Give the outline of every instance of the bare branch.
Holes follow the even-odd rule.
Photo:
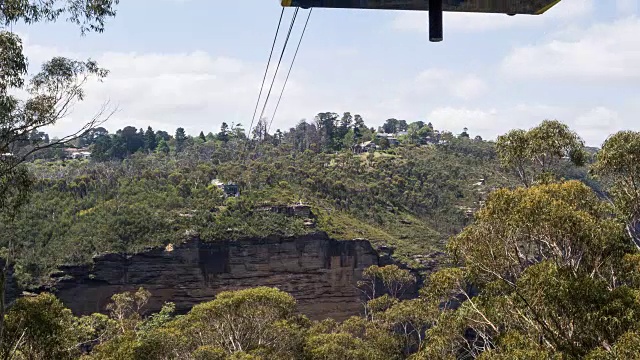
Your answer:
[[[91,120],[86,123],[78,130],[73,133],[62,138],[49,143],[36,146],[29,150],[25,153],[20,155],[6,170],[8,172],[14,169],[27,160],[29,156],[37,152],[50,148],[62,145],[70,141],[76,140],[83,135],[89,130],[103,124],[109,120],[119,109],[116,107],[109,109],[110,102],[106,101],[101,107],[99,111],[95,114]]]

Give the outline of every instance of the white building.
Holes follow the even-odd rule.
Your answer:
[[[74,152],[70,154],[71,158],[74,159],[90,159],[91,157],[91,152],[86,151],[82,151],[80,152]]]

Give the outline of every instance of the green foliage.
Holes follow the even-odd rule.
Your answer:
[[[611,206],[597,197],[587,186],[576,181],[513,189],[502,189],[491,194],[485,207],[476,214],[476,221],[450,242],[449,249],[465,267],[458,270],[443,270],[432,277],[429,291],[424,291],[422,295],[439,294],[431,300],[442,304],[442,295],[463,300],[457,310],[444,312],[444,321],[438,321],[428,334],[424,354],[442,353],[445,343],[456,344],[458,350],[483,359],[523,358],[527,359],[568,358],[583,358],[592,351],[597,351],[604,343],[608,347],[638,325],[640,310],[636,277],[636,253],[624,235],[622,224],[612,216]],[[480,290],[478,296],[470,296],[469,281]],[[465,329],[472,329],[474,336],[461,337]]]
[[[112,302],[107,305],[107,310],[117,326],[119,332],[123,333],[123,334],[136,329],[141,320],[140,318],[141,310],[147,302],[151,294],[141,287],[136,293],[130,293],[128,292],[112,295]],[[156,322],[158,317],[167,316],[161,313],[149,320],[151,323]]]
[[[531,339],[516,332],[508,332],[499,339],[497,350],[490,350],[483,353],[479,358],[481,360],[508,360],[512,359],[533,360],[541,360],[562,359],[561,354],[554,354],[542,346]]]
[[[149,126],[144,134],[144,149],[149,151],[151,152],[155,151],[158,145],[158,141],[156,137],[156,135],[152,128]],[[166,146],[166,141],[165,144]]]
[[[341,324],[317,323],[310,329],[305,345],[305,352],[310,359],[327,359],[331,360],[346,359],[354,360],[377,359],[401,359],[401,344],[398,338],[378,325],[358,317],[352,317]]]
[[[399,147],[368,154],[355,154],[346,148],[372,134],[359,116],[320,113],[314,125],[302,122],[288,132],[269,135],[263,122],[250,142],[236,126],[223,126],[221,134],[191,138],[179,130],[173,140],[166,132],[125,128],[113,135],[86,136],[95,148],[107,149],[90,162],[33,161],[26,170],[32,175],[34,198],[12,222],[0,223],[0,240],[5,244],[18,239],[16,273],[23,285],[39,285],[61,262],[87,263],[93,254],[109,251],[130,253],[196,236],[206,241],[275,235],[288,236],[323,230],[338,238],[368,238],[374,243],[396,247],[394,256],[413,266],[425,266],[424,255],[444,248],[447,237],[454,235],[446,246],[455,265],[432,273],[417,299],[403,299],[403,293],[417,282],[413,273],[394,265],[368,268],[358,286],[364,291],[366,317],[355,317],[340,323],[334,321],[312,322],[296,313],[296,301],[289,294],[266,287],[219,293],[215,300],[195,306],[187,315],[173,316],[175,308],[170,302],[158,313],[145,318],[140,313],[150,294],[144,291],[114,295],[108,317],[97,315],[77,319],[58,306],[48,305],[54,319],[62,318],[73,342],[60,356],[77,355],[81,344],[97,338],[87,359],[404,359],[446,359],[469,358],[496,359],[601,359],[628,358],[637,352],[640,306],[640,257],[630,240],[635,200],[629,186],[637,176],[634,149],[637,133],[620,133],[608,140],[593,169],[603,181],[614,204],[602,200],[585,182],[589,179],[585,171],[576,169],[586,161],[581,140],[562,123],[546,121],[530,131],[514,131],[500,138],[497,144],[441,133],[442,144],[419,145],[437,134],[431,125],[390,120],[388,127],[410,131]],[[311,220],[271,211],[300,201],[311,206]],[[46,341],[30,348],[23,344],[44,335],[37,333],[23,340],[19,352],[56,354],[56,347]],[[241,196],[226,198],[213,179],[238,183]],[[18,319],[43,316],[37,307],[19,313]],[[501,172],[500,165],[516,169],[516,178]],[[147,140],[153,134],[158,142],[154,154]],[[585,181],[558,181],[560,177],[578,178]],[[525,188],[514,188],[519,176]]]
[[[373,265],[363,271],[363,280],[358,283],[358,286],[362,288],[366,292],[368,297],[372,299],[383,293],[387,293],[393,298],[397,299],[402,297],[407,288],[414,284],[416,280],[414,276],[407,269],[401,269],[396,265],[389,265],[381,267]],[[379,288],[378,283],[383,287]]]
[[[21,40],[17,35],[4,31],[0,33],[0,68],[3,70],[0,76],[0,93],[5,93],[8,88],[21,88],[24,84],[24,76],[27,72],[27,62],[26,57],[22,54],[23,49]],[[4,99],[5,101],[10,99]]]
[[[40,128],[54,124],[64,116],[75,102],[82,100],[84,95],[82,87],[87,78],[94,76],[100,79],[107,75],[107,71],[98,67],[94,61],[81,62],[59,57],[53,58],[42,65],[41,71],[26,81],[27,65],[26,57],[22,53],[21,40],[15,34],[1,30],[0,35],[0,115],[0,213],[14,210],[24,203],[31,183],[25,169],[22,165],[30,155],[44,148],[55,145],[55,143],[44,144],[28,140],[30,136]],[[4,16],[19,16],[22,10],[17,2],[10,2],[2,8]],[[24,90],[31,96],[27,100],[20,100],[13,96],[9,90]],[[6,14],[15,10],[16,14]],[[17,8],[12,9],[11,4]]]
[[[121,329],[119,323],[120,313],[112,311],[111,316],[117,330],[116,335],[103,342],[92,351],[90,358],[101,359],[115,354],[123,359],[137,359],[143,357],[149,359],[266,359],[270,358],[287,359],[298,359],[303,345],[304,331],[309,321],[295,314],[296,302],[290,295],[273,288],[262,287],[231,292],[221,292],[215,300],[195,306],[189,313],[183,316],[172,318],[169,306],[158,314],[144,320],[134,316],[124,316],[134,326]],[[114,307],[121,307],[122,297],[133,299],[131,294],[114,295]]]
[[[88,340],[87,335],[78,324],[78,319],[73,316],[70,310],[65,308],[60,301],[50,294],[43,293],[35,297],[28,297],[17,300],[8,312],[5,319],[4,331],[0,350],[4,359],[15,357],[22,359],[75,359],[79,354],[79,350],[76,345]]]
[[[185,131],[183,128],[179,127],[176,131],[175,136],[176,152],[181,152],[183,149],[185,145],[187,138]]]
[[[386,327],[397,332],[402,340],[404,355],[408,355],[414,352],[418,352],[423,348],[425,341],[424,330],[434,323],[434,318],[437,312],[429,308],[430,304],[422,299],[411,299],[413,300],[400,301],[392,306],[382,314],[382,320]]]
[[[186,142],[182,153],[170,153],[167,132],[150,129],[143,133],[129,126],[111,135],[98,128],[86,137],[88,142],[93,141],[93,161],[43,161],[30,163],[28,168],[35,180],[31,201],[17,217],[11,233],[6,222],[0,224],[0,241],[7,245],[10,233],[20,240],[17,274],[22,284],[28,287],[41,285],[58,264],[90,263],[92,255],[107,252],[129,253],[182,240],[186,237],[198,236],[206,241],[275,235],[290,236],[322,230],[340,239],[367,238],[375,244],[396,247],[395,256],[412,266],[421,266],[415,255],[442,250],[447,237],[460,231],[470,220],[464,209],[477,208],[487,190],[471,186],[480,178],[485,178],[487,188],[514,184],[515,180],[500,173],[493,144],[453,138],[447,145],[396,148],[392,151],[359,156],[347,151],[331,154],[321,153],[323,138],[300,124],[301,130],[284,133],[278,146],[266,141],[255,149],[245,164],[238,160],[238,152],[244,140],[233,135],[237,128],[227,129],[228,141]],[[260,210],[265,205],[291,205],[300,201],[311,205],[316,227],[309,227],[306,219]],[[240,188],[240,198],[227,198],[210,182],[215,178],[236,182]],[[154,154],[146,150],[152,133],[158,141]],[[290,152],[303,143],[316,151]],[[368,131],[361,117],[355,117],[364,131]],[[111,161],[115,157],[123,156],[124,161]]]
[[[637,331],[630,331],[621,336],[612,347],[609,346],[598,349],[590,353],[586,358],[588,360],[610,360],[633,359],[637,358],[640,353],[640,332],[636,330]]]
[[[98,67],[95,61],[89,60],[85,62],[56,57],[43,63],[41,69],[27,81],[28,63],[24,55],[20,38],[4,28],[21,20],[25,25],[43,21],[54,21],[66,14],[66,20],[79,26],[82,33],[89,31],[103,32],[106,19],[115,16],[114,7],[119,0],[88,1],[80,0],[58,1],[54,0],[33,2],[20,0],[3,0],[0,5],[0,224],[4,229],[2,245],[3,264],[0,275],[0,339],[6,355],[5,338],[6,331],[5,283],[8,267],[13,266],[16,247],[25,246],[16,240],[15,213],[25,202],[33,184],[23,163],[43,150],[60,148],[63,143],[74,141],[109,116],[104,107],[77,132],[51,142],[39,129],[53,125],[66,116],[72,107],[84,98],[83,86],[91,76],[100,80],[109,72]],[[62,358],[59,349],[50,349],[49,358]],[[46,354],[37,349],[35,354],[25,355],[31,359],[41,358]],[[24,92],[27,96],[19,99],[12,94]],[[5,358],[11,358],[13,354],[9,353]],[[31,333],[35,338],[41,334]]]
[[[117,336],[104,342],[92,350],[91,356],[83,357],[83,360],[87,359],[96,360],[108,360],[112,359],[125,360],[132,360],[137,359],[136,355],[141,345],[137,339],[136,334],[132,332],[128,332]],[[152,357],[155,354],[151,353]]]
[[[195,360],[225,360],[226,356],[226,352],[220,348],[209,346],[201,346],[194,351],[193,356]]]
[[[295,318],[296,302],[291,295],[272,288],[263,287],[231,292],[222,292],[211,302],[195,306],[185,320],[188,324],[186,331],[198,337],[202,345],[213,344],[223,349],[228,353],[242,351],[251,352],[268,346],[275,353],[288,351],[284,347],[292,333],[295,333]]]
[[[631,131],[621,131],[608,138],[603,145],[602,149],[597,154],[596,161],[592,170],[605,185],[613,199],[619,215],[627,225],[627,231],[635,244],[640,250],[640,133]]]
[[[79,26],[82,33],[90,31],[100,32],[104,31],[105,20],[116,15],[115,7],[119,2],[119,0],[86,1],[80,0],[55,0],[33,3],[21,0],[5,0],[2,8],[0,12],[0,24],[8,24],[23,21],[27,24],[39,22],[50,22],[55,21],[61,16],[66,15],[66,20]]]
[[[545,120],[539,125],[527,131],[523,130],[513,130],[504,135],[498,137],[496,148],[502,165],[516,173],[524,186],[529,186],[538,181],[544,181],[554,174],[559,165],[565,159],[578,166],[584,165],[586,157],[583,140],[566,125],[556,120]]]
[[[166,141],[162,138],[161,138],[158,143],[157,148],[156,146],[156,151],[158,154],[162,154],[166,155],[168,154],[170,150],[168,145]]]
[[[560,265],[570,267],[576,271],[580,268],[587,272],[596,272],[603,271],[602,265],[617,261],[629,248],[623,240],[623,234],[621,224],[610,217],[611,208],[605,203],[600,201],[590,188],[576,180],[560,184],[540,185],[529,188],[518,188],[514,190],[501,189],[491,194],[485,207],[476,213],[475,222],[449,243],[451,251],[461,257],[461,259],[477,277],[476,281],[493,281],[497,278],[506,281],[514,281],[526,267],[549,258]]]

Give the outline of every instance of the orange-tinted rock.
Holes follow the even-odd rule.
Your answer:
[[[95,312],[103,312],[112,295],[120,292],[135,290],[142,286],[153,294],[148,305],[148,311],[158,311],[165,301],[175,302],[178,312],[185,312],[198,303],[211,300],[221,291],[260,286],[272,286],[291,293],[298,301],[300,311],[313,319],[333,318],[339,320],[362,313],[361,292],[355,287],[364,269],[379,262],[378,254],[367,240],[338,241],[331,239],[324,232],[305,236],[289,238],[275,237],[234,241],[204,242],[197,238],[169,247],[163,247],[128,256],[112,254],[95,257],[93,265],[76,267],[72,266],[64,267],[58,277],[55,294],[76,314],[87,314]]]

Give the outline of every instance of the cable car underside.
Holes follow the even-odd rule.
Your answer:
[[[280,0],[283,7],[320,8],[366,9],[389,10],[404,10],[429,11],[429,37],[431,42],[438,42],[443,40],[443,11],[460,12],[489,13],[504,13],[512,16],[517,14],[540,15],[561,1],[559,0]]]

